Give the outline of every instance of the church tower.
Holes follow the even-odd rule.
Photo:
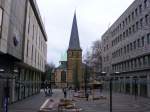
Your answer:
[[[68,86],[74,87],[77,88],[81,87],[83,81],[82,70],[82,50],[80,46],[80,44],[78,32],[77,22],[76,18],[76,14],[74,14],[74,16],[73,20],[71,33],[70,38],[69,46],[67,52],[67,82]]]

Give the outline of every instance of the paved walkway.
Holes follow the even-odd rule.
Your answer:
[[[9,111],[7,112],[38,112],[38,110],[39,110],[41,106],[47,98],[46,96],[45,98],[44,92],[40,92],[42,93],[26,98],[26,99],[15,103],[9,106]]]
[[[149,98],[137,97],[136,100],[134,96],[133,96],[117,93],[113,93],[113,103],[112,101],[113,107],[112,106],[113,112],[150,112],[150,100]],[[83,100],[77,101],[77,105],[84,109],[84,111],[82,112],[109,112],[109,94],[105,92],[106,93],[102,93],[108,98],[106,100],[104,99],[99,100],[95,101],[92,100],[88,101]]]
[[[41,109],[40,108],[46,100],[50,98],[56,100],[60,100],[58,99],[63,98],[62,90],[61,90],[55,89],[57,90],[53,90],[54,95],[53,93],[52,97],[45,97],[45,95],[43,91],[41,91],[41,93],[30,97],[26,99],[15,103],[11,105],[9,105],[9,112],[37,112]]]
[[[150,112],[150,99],[148,98],[137,97],[136,100],[134,96],[126,95],[125,94],[113,93],[113,112]],[[44,93],[42,92],[39,94],[16,103],[9,106],[9,112],[38,112],[38,111],[43,103],[49,98],[51,98],[55,100],[57,100],[64,97],[63,96],[62,90],[53,90],[54,93],[52,97],[45,97]],[[84,110],[81,112],[109,112],[109,96],[108,92],[104,92],[103,95],[107,97],[107,99],[96,100],[94,101],[92,100],[86,101],[86,99],[76,99],[76,105],[82,108]],[[55,111],[51,111],[49,112],[53,112]],[[57,112],[56,109],[55,112]]]

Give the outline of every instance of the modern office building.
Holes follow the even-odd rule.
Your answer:
[[[102,53],[103,69],[108,75],[113,75],[114,79],[116,83],[113,84],[114,88],[114,90],[130,94],[148,97],[150,97],[150,0],[135,0],[127,9],[115,22],[104,34],[102,37],[102,41],[103,51]]]
[[[40,90],[40,84],[41,76],[45,71],[45,67],[47,51],[47,44],[46,46],[47,37],[38,8],[38,7],[35,0],[0,0],[0,103],[1,107],[2,107],[5,95],[6,95],[6,87],[9,88],[7,92],[9,92],[9,103],[12,103],[30,96],[39,92]]]

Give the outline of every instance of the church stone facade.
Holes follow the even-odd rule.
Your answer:
[[[68,87],[80,88],[81,87],[83,83],[83,79],[82,64],[82,50],[80,46],[80,44],[78,32],[77,22],[76,18],[76,14],[75,13],[73,20],[72,29],[70,39],[69,46],[67,52],[67,83]]]

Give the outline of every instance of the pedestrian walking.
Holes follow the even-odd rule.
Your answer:
[[[47,96],[48,92],[47,91],[48,87],[47,80],[45,80],[44,83],[44,88],[45,96]]]
[[[89,93],[87,91],[85,95],[86,97],[87,102],[89,98]]]
[[[67,98],[67,89],[65,88],[63,89],[64,97],[65,98]]]

